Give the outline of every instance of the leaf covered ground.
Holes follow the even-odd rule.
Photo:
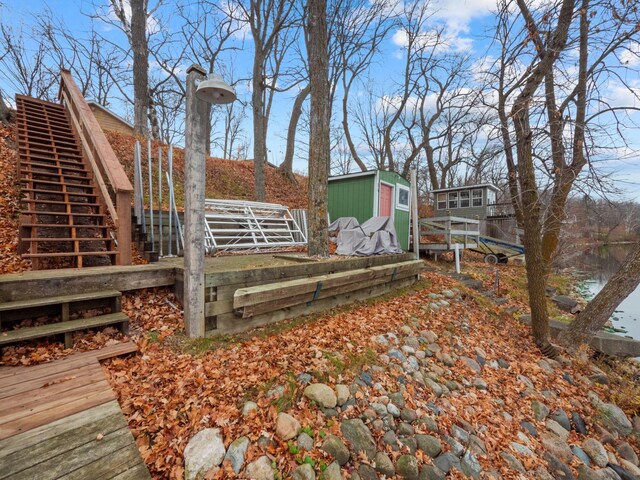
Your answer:
[[[273,436],[277,414],[284,410],[298,419],[318,447],[329,433],[340,436],[339,419],[360,415],[380,392],[364,385],[355,395],[356,404],[336,418],[328,418],[302,395],[304,386],[297,380],[300,373],[310,374],[315,382],[352,384],[362,372],[369,372],[386,392],[403,391],[407,406],[426,416],[435,414],[424,405],[436,401],[445,413],[437,416],[438,425],[444,433],[461,420],[477,428],[488,453],[478,458],[484,470],[499,472],[505,478],[520,478],[499,453],[513,451],[512,442],[520,442],[518,425],[522,420],[536,424],[524,394],[526,377],[538,392],[552,392],[544,399],[551,410],[561,408],[590,418],[594,411],[586,398],[589,388],[606,398],[608,393],[604,387],[567,382],[564,373],[578,379],[591,373],[588,363],[576,362],[551,374],[540,365],[541,356],[526,329],[506,311],[520,302],[511,298],[509,304],[497,306],[478,293],[464,290],[463,300],[437,312],[426,308],[431,294],[460,284],[438,273],[426,273],[422,282],[396,296],[388,296],[368,303],[262,329],[237,337],[209,340],[189,341],[182,334],[182,320],[173,299],[167,302],[154,292],[128,303],[125,311],[146,329],[140,340],[141,355],[111,360],[106,368],[142,455],[155,478],[184,478],[183,452],[190,438],[204,427],[216,427],[222,430],[226,444],[243,435],[251,440],[246,462],[268,454],[283,479],[290,475],[301,461],[312,462],[318,471],[332,460],[319,449],[304,453]],[[486,390],[468,389],[439,400],[431,390],[405,377],[391,365],[380,361],[387,348],[374,341],[375,336],[401,331],[408,324],[437,333],[442,351],[433,360],[435,367],[446,367],[450,378],[461,383],[470,373],[460,361],[450,367],[442,365],[443,353],[474,358],[480,348],[490,360],[499,358],[511,364],[508,369],[485,370]],[[241,415],[244,402],[255,401],[260,408],[248,417]],[[542,463],[541,457],[519,458],[528,470]],[[363,459],[352,459],[342,473],[352,472]],[[260,448],[257,441],[261,435],[272,436],[273,441]],[[228,468],[217,471],[215,478],[234,477]],[[531,437],[529,447],[537,452],[542,448],[538,439]],[[374,433],[379,448],[384,450],[381,433]],[[401,454],[387,448],[391,457]],[[418,455],[426,465],[431,459]],[[571,441],[580,439],[573,431]],[[463,478],[454,473],[448,478]]]

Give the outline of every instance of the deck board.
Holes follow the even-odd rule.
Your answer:
[[[0,399],[6,407],[0,410],[0,479],[79,479],[94,478],[147,479],[151,478],[141,458],[133,437],[98,360],[134,350],[135,344],[120,344],[97,351],[75,354],[63,359],[31,367],[5,367],[0,369]]]

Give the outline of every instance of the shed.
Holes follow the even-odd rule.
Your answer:
[[[388,216],[393,218],[398,239],[403,250],[409,250],[410,205],[411,193],[411,187],[410,182],[397,173],[380,170],[363,172],[330,177],[328,187],[329,214],[332,221],[340,217],[354,217],[361,223],[375,216]]]
[[[135,132],[134,126],[119,116],[98,103],[94,101],[88,101],[89,106],[96,119],[103,130],[115,131],[121,133],[134,136]]]

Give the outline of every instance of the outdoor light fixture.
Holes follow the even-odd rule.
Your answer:
[[[233,88],[224,81],[221,75],[211,73],[204,79],[198,82],[196,93],[197,98],[203,101],[213,104],[227,104],[236,100],[236,95]]]

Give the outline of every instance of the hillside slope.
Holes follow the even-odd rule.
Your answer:
[[[253,161],[242,161],[226,160],[210,157],[206,161],[206,197],[216,199],[231,199],[255,201],[253,166]],[[266,178],[267,201],[271,203],[278,203],[293,208],[307,208],[307,177],[296,175],[297,183],[291,182],[273,167],[267,166],[266,171]],[[106,135],[120,161],[124,166],[129,178],[133,180],[133,165],[135,138],[121,133],[106,131]],[[180,209],[184,205],[184,149],[174,147],[173,155],[174,173],[174,186],[177,204]],[[161,144],[155,140],[152,144],[153,160],[154,197],[157,198],[157,162],[158,148]],[[141,144],[143,161],[143,184],[146,191],[148,183],[147,158],[147,144]],[[168,164],[168,145],[162,145],[162,154],[163,172],[167,172]],[[163,203],[168,209],[168,192],[166,179],[163,183]]]

